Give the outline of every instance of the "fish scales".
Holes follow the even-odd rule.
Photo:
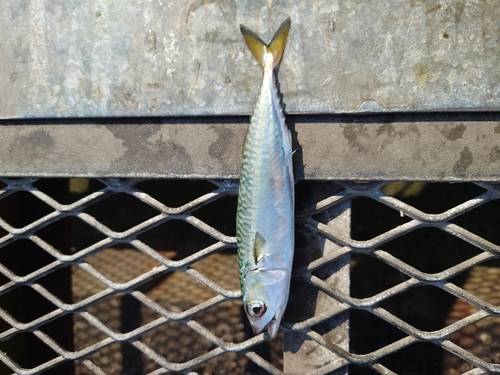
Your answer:
[[[271,214],[273,210],[279,217],[282,210],[287,215],[294,214],[290,210],[292,202],[281,202],[292,197],[286,197],[287,184],[293,184],[291,164],[287,162],[291,157],[291,147],[282,147],[284,143],[289,143],[286,126],[282,115],[277,92],[273,82],[268,83],[269,79],[265,79],[246,139],[245,143],[240,185],[240,204],[238,208],[238,228],[240,234],[248,234],[240,236],[240,267],[255,267],[253,252],[254,236],[247,236],[261,226],[259,233],[267,232],[264,223],[270,220],[274,221],[279,218]]]
[[[275,82],[274,69],[281,57],[290,25],[289,19],[281,25],[270,44],[266,44],[254,33],[242,26],[242,33],[255,56],[264,69],[262,86],[254,110],[244,143],[237,213],[237,237],[241,287],[246,312],[254,331],[258,333],[267,328],[271,338],[276,335],[288,298],[294,243],[294,184],[292,160],[291,134],[284,121],[284,117]]]

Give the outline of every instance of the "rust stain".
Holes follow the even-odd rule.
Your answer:
[[[440,130],[440,132],[447,140],[451,141],[455,141],[462,138],[467,128],[465,124],[460,124],[452,127],[445,127],[444,129]]]
[[[442,6],[439,4],[429,9],[426,13],[426,15],[427,15],[435,11],[439,10]]]
[[[8,152],[14,162],[21,166],[32,166],[36,167],[38,161],[45,159],[53,150],[55,143],[54,137],[47,131],[42,129],[37,129],[25,135],[16,137],[10,144],[7,149]]]
[[[490,162],[496,162],[500,160],[500,149],[498,146],[494,146],[490,152]]]
[[[469,148],[470,147],[465,146],[461,152],[460,157],[455,164],[453,168],[453,173],[457,176],[461,176],[465,175],[466,172],[468,167],[470,167],[473,163],[473,156]]]
[[[421,88],[425,87],[426,83],[429,79],[429,76],[425,69],[423,65],[419,64],[418,64],[416,65],[415,65],[413,70],[418,82],[419,87]]]

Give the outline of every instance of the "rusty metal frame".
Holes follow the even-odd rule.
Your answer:
[[[90,177],[237,179],[239,175],[243,141],[249,121],[248,117],[234,116],[228,117],[59,119],[43,120],[12,120],[0,122],[0,139],[4,146],[0,150],[0,177]],[[500,177],[500,112],[473,113],[449,113],[361,115],[286,116],[293,135],[295,179],[335,180],[476,181],[497,181]]]

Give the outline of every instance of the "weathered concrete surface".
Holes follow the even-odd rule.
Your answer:
[[[147,119],[136,122],[120,120],[63,120],[50,122],[18,120],[0,126],[0,176],[143,177],[176,178],[238,178],[241,164],[242,145],[249,119],[245,117],[225,117],[221,118],[177,119]],[[287,122],[292,131],[296,179],[461,181],[470,180],[498,180],[500,176],[500,114],[435,114],[427,115],[405,114],[363,116],[288,116]]]
[[[398,2],[381,0],[316,0],[312,2],[297,0],[188,0],[126,0],[115,2],[104,0],[10,0],[3,3],[0,12],[0,118],[54,117],[215,115],[250,114],[262,73],[239,35],[238,25],[242,23],[269,38],[283,20],[291,15],[292,27],[289,42],[279,74],[281,88],[288,113],[345,113],[369,111],[491,110],[500,109],[500,53],[500,9],[496,0],[475,1],[463,0],[411,0]]]

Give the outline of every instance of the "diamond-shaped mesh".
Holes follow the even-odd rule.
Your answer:
[[[47,179],[0,179],[4,186],[0,192],[0,373],[35,374],[41,373],[114,374],[296,374],[301,364],[318,355],[307,374],[460,374],[500,373],[500,231],[496,229],[498,185],[486,183],[448,185],[415,183],[298,182],[297,187],[297,244],[290,304],[278,338],[269,341],[267,334],[253,335],[241,309],[234,226],[237,182],[220,180],[187,182],[128,179],[72,180],[72,194],[50,192],[43,187]],[[339,286],[339,278],[350,283],[350,292]],[[432,195],[438,195],[438,211],[432,209]],[[344,274],[345,267],[332,267],[341,259],[350,271]],[[318,297],[310,306],[303,301]],[[307,345],[315,350],[299,350]]]

